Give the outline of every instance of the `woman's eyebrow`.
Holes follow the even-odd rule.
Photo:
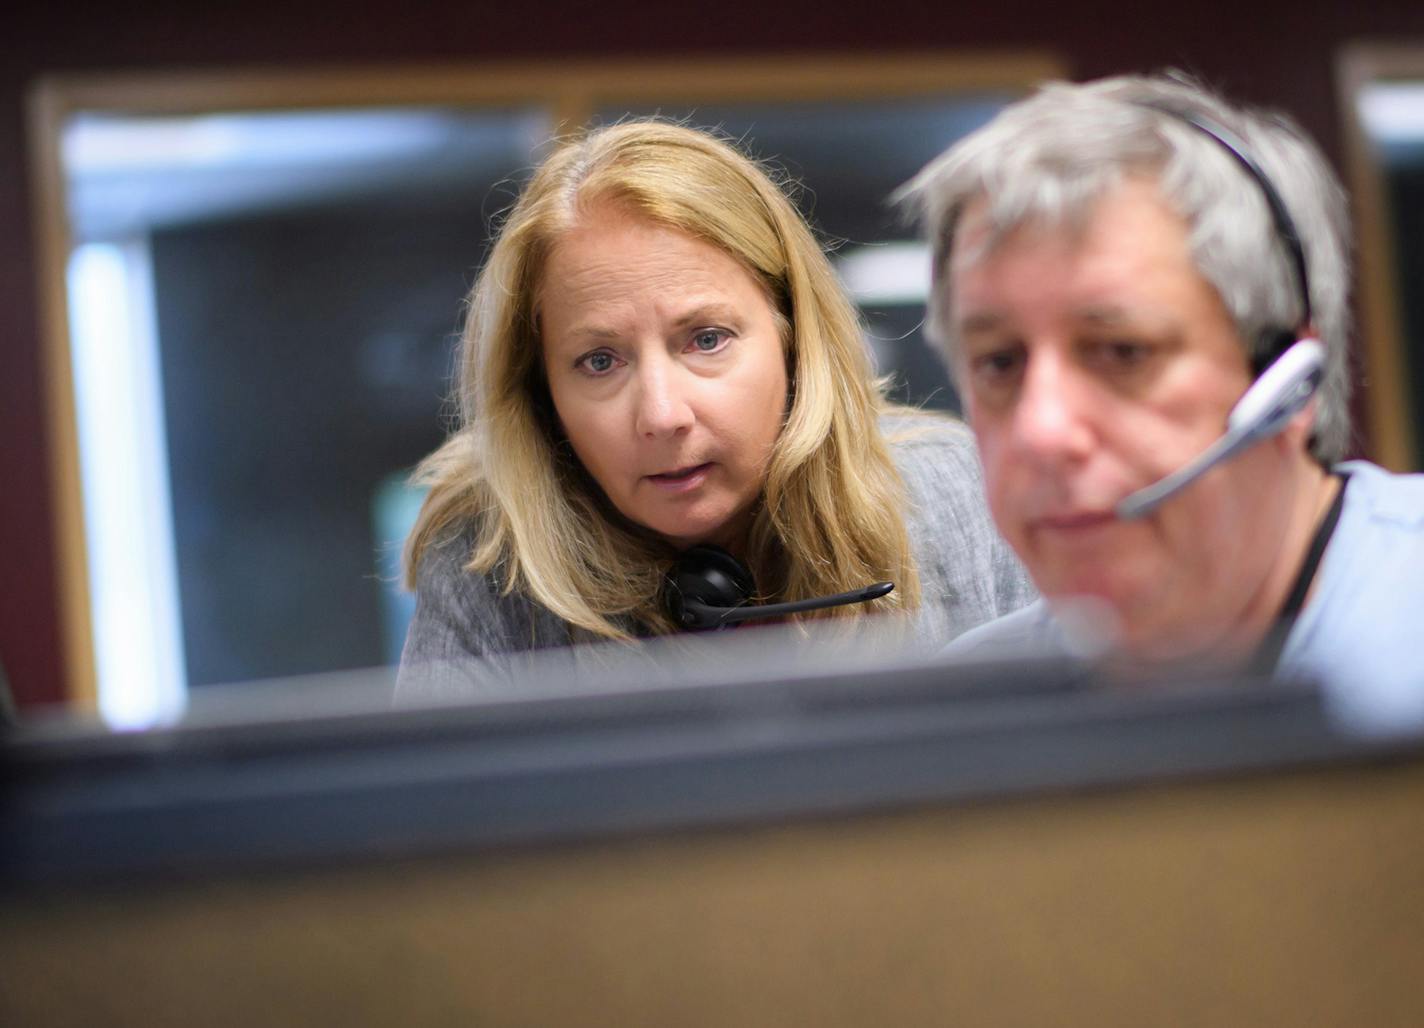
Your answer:
[[[720,301],[710,301],[697,304],[675,319],[674,323],[675,327],[684,328],[701,323],[711,321],[738,320],[737,310],[733,305]]]
[[[679,330],[712,322],[735,322],[741,320],[736,306],[722,301],[693,302],[695,303],[672,321],[672,327]],[[590,321],[575,324],[562,333],[562,340],[582,345],[592,342],[611,342],[623,338],[623,332],[603,322]]]
[[[576,324],[565,333],[566,338],[577,339],[581,341],[586,340],[607,341],[617,339],[620,334],[617,330],[604,324],[594,323]]]

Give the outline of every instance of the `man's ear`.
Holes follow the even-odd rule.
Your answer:
[[[1278,443],[1286,453],[1306,452],[1308,450],[1319,400],[1318,396],[1311,398],[1301,410],[1292,416],[1277,436]]]

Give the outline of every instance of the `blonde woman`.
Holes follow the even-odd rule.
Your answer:
[[[891,580],[895,590],[870,603],[833,607],[795,617],[846,618],[877,610],[910,614],[915,636],[933,645],[1033,599],[1025,576],[988,521],[972,439],[959,422],[889,407],[874,376],[856,314],[806,223],[760,166],[711,135],[668,123],[640,121],[599,129],[561,147],[540,167],[509,214],[471,296],[459,371],[460,426],[418,471],[430,491],[406,550],[407,578],[418,599],[402,660],[399,691],[406,697],[490,688],[519,654],[582,643],[668,634],[681,629],[663,595],[667,571],[689,547],[715,545],[750,571],[752,603],[806,599]]]

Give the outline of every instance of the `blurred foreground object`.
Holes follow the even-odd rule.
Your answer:
[[[114,736],[65,725],[27,728],[4,743],[0,859],[6,916],[0,924],[0,1019],[7,1023],[207,1024],[442,1023],[554,1024],[961,1023],[1408,1023],[1424,998],[1417,971],[1424,953],[1424,749],[1415,733],[1363,738],[1338,725],[1325,698],[1310,686],[1184,679],[1101,688],[1076,664],[852,667],[839,677],[808,660],[805,673],[687,685],[646,676],[633,690],[558,691],[518,702],[379,710],[384,682],[321,690],[326,702],[303,707],[281,691],[287,714],[233,708],[165,730]]]

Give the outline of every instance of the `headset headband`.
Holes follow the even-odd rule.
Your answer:
[[[1282,197],[1262,168],[1250,154],[1250,150],[1240,136],[1216,122],[1202,115],[1186,112],[1165,104],[1142,99],[1133,103],[1177,119],[1212,139],[1242,167],[1257,185],[1267,204],[1277,235],[1287,249],[1302,305],[1302,317],[1299,329],[1305,331],[1312,323],[1312,310],[1305,253],[1301,237]]]

